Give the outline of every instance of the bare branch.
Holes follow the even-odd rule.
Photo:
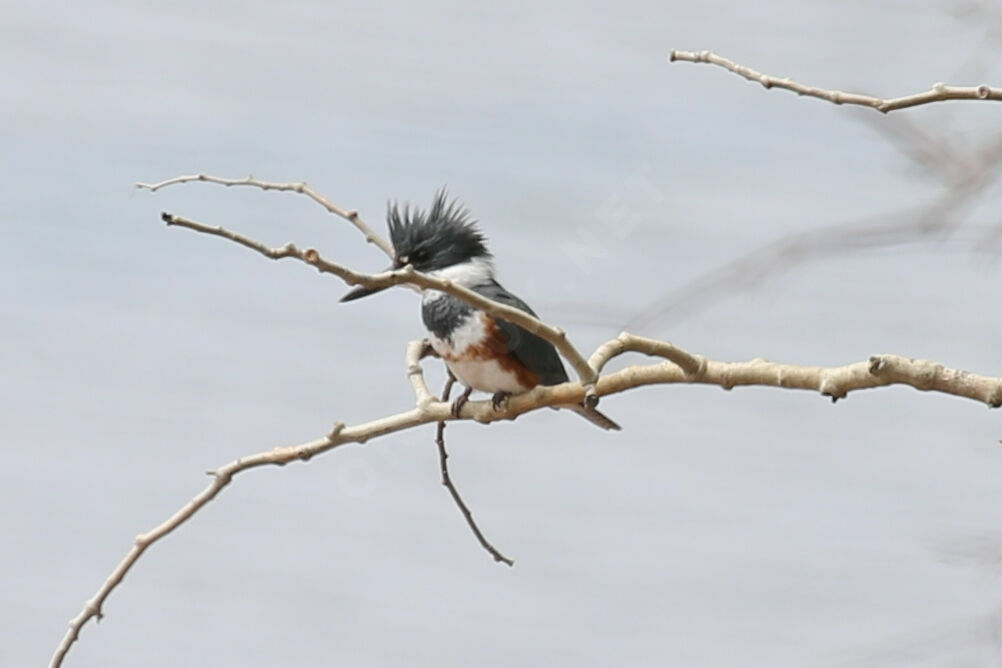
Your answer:
[[[311,265],[321,272],[336,275],[351,285],[361,285],[371,288],[382,288],[403,284],[446,292],[477,308],[518,325],[552,343],[571,364],[582,381],[586,383],[594,382],[597,375],[580,352],[571,343],[562,329],[547,324],[519,309],[489,299],[451,281],[439,279],[416,271],[409,265],[399,270],[376,275],[369,275],[355,272],[341,265],[325,260],[313,249],[301,250],[291,243],[279,248],[271,248],[260,242],[222,227],[212,226],[165,212],[161,217],[169,225],[179,226],[203,233],[228,239],[253,250],[271,259],[294,258]]]
[[[706,63],[719,66],[748,80],[759,83],[766,88],[780,88],[794,92],[799,95],[817,98],[839,105],[855,105],[873,108],[883,113],[930,103],[951,100],[981,100],[1002,101],[1002,88],[985,85],[970,87],[951,86],[938,82],[928,91],[891,99],[885,99],[859,94],[828,90],[802,84],[787,78],[779,78],[764,74],[736,63],[707,50],[695,52],[672,50],[669,56],[669,62],[682,61],[696,63]]]
[[[435,442],[438,449],[442,484],[447,488],[453,500],[462,514],[467,524],[477,539],[480,545],[497,561],[504,563],[510,567],[514,564],[513,560],[502,554],[484,535],[475,521],[470,510],[461,497],[451,478],[448,468],[448,455],[445,444],[444,433],[446,425],[446,421],[439,421],[437,425]],[[450,371],[442,393],[442,401],[447,403],[454,383],[456,379]]]
[[[723,362],[701,359],[664,342],[654,342],[668,345],[672,356],[677,356],[680,352],[700,360],[700,370],[694,374],[688,374],[675,363],[630,367],[600,378],[595,388],[599,396],[620,392],[630,388],[649,384],[694,383],[715,385],[728,389],[739,386],[752,385],[816,391],[834,401],[844,398],[851,391],[897,384],[910,386],[923,391],[935,391],[980,401],[992,408],[1002,407],[1002,378],[995,378],[947,368],[935,362],[887,354],[871,356],[868,361],[837,367],[787,365],[759,359],[737,363]],[[651,355],[661,355],[657,347],[641,340]],[[523,406],[513,397],[509,411]]]
[[[665,342],[624,335],[597,348],[592,358],[603,364],[618,355],[633,350],[668,358],[671,362],[629,367],[599,378],[593,390],[599,397],[647,385],[690,383],[717,385],[727,390],[744,384],[816,391],[836,401],[852,391],[898,384],[975,400],[994,408],[1002,405],[1002,379],[951,369],[930,361],[910,359],[894,355],[875,355],[867,361],[838,367],[784,365],[759,359],[737,363],[706,360]],[[512,418],[539,408],[583,403],[587,390],[583,384],[570,382],[555,386],[541,386],[529,392],[513,396],[496,411],[491,401],[467,402],[457,417],[452,414],[450,404],[444,401],[425,400],[426,385],[413,379],[421,374],[419,360],[426,348],[422,341],[408,345],[407,370],[418,396],[417,408],[351,427],[338,422],[327,436],[304,444],[281,447],[239,458],[211,472],[213,483],[160,525],[137,537],[129,552],[73,621],[51,660],[50,668],[58,668],[86,622],[101,615],[104,602],[150,545],[172,532],[212,500],[240,472],[264,465],[284,465],[295,460],[306,460],[347,443],[364,443],[371,439],[424,424],[462,419],[485,423]],[[680,364],[693,371],[689,374]]]
[[[154,184],[136,183],[136,187],[154,192],[168,186],[193,182],[204,182],[228,186],[245,186],[254,187],[264,190],[289,191],[305,195],[322,206],[328,211],[348,221],[363,233],[367,242],[377,245],[389,258],[393,258],[393,249],[389,242],[373,230],[360,216],[357,210],[344,209],[321,195],[304,182],[283,183],[262,181],[251,177],[240,179],[231,179],[204,174],[178,176]]]

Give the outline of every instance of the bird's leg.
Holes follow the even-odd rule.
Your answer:
[[[511,395],[511,392],[500,391],[493,394],[491,402],[493,407],[495,411],[499,411],[502,404],[506,402]]]
[[[454,417],[458,418],[462,408],[468,400],[473,390],[473,387],[467,387],[464,392],[453,401],[451,405],[451,412]]]

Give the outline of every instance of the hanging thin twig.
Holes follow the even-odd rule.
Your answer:
[[[449,491],[454,501],[464,517],[468,525],[482,547],[497,561],[502,562],[509,566],[513,566],[514,561],[504,555],[488,541],[479,528],[474,519],[471,512],[462,499],[451,479],[447,465],[448,456],[444,439],[445,421],[438,421],[437,426],[436,437],[435,441],[438,448],[442,483]],[[450,372],[442,393],[442,402],[448,402],[452,387],[456,379]]]

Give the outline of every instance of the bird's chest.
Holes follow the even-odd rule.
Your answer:
[[[537,384],[526,369],[511,356],[506,338],[493,319],[483,312],[469,308],[464,312],[445,317],[444,308],[435,309],[426,302],[423,308],[426,326],[429,331],[429,340],[433,348],[460,382],[473,389],[488,392],[524,392]]]

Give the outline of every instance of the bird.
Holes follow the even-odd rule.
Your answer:
[[[511,395],[526,392],[540,385],[550,386],[568,382],[568,376],[556,347],[543,338],[515,324],[470,305],[458,298],[438,290],[422,290],[421,313],[431,347],[443,359],[451,374],[467,388],[450,406],[456,417],[474,390],[491,393],[493,406],[496,411]],[[513,307],[535,317],[536,313],[521,299],[501,286],[496,278],[492,253],[487,248],[485,236],[466,208],[443,189],[437,191],[429,208],[423,210],[390,202],[387,212],[387,223],[393,249],[393,263],[390,269],[400,269],[410,264],[415,270],[467,288],[498,303]],[[619,425],[593,407],[582,404],[564,405],[605,430],[621,430]],[[371,295],[384,289],[361,287],[351,290],[340,299],[342,303]]]

